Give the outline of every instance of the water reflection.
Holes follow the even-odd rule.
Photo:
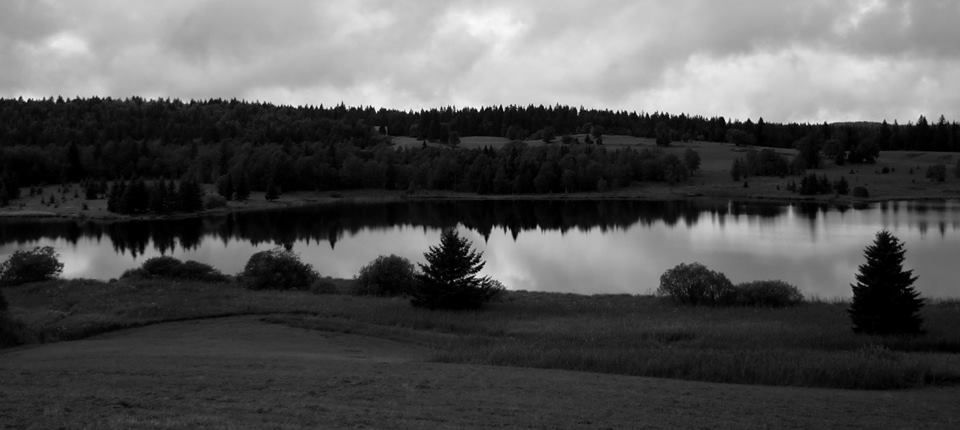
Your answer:
[[[180,220],[117,222],[34,221],[0,220],[0,257],[20,248],[41,245],[55,245],[65,260],[65,276],[108,279],[138,265],[144,258],[164,254],[208,262],[228,273],[237,273],[252,253],[279,245],[291,247],[326,275],[348,277],[377,255],[393,253],[421,262],[423,251],[438,240],[440,229],[457,226],[487,253],[487,272],[503,280],[511,288],[589,293],[650,292],[655,289],[661,272],[681,262],[700,261],[729,275],[735,282],[756,279],[783,279],[800,286],[808,293],[826,297],[846,296],[864,246],[879,228],[890,228],[908,244],[908,261],[921,277],[921,291],[930,296],[959,297],[948,269],[960,246],[953,233],[960,227],[960,206],[955,202],[887,202],[864,208],[815,204],[780,205],[751,203],[697,204],[686,202],[594,201],[463,201],[459,202],[403,202],[384,204],[350,204],[226,215]]]

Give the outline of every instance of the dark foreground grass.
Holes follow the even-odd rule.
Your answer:
[[[906,388],[960,383],[960,303],[954,302],[931,303],[924,310],[928,334],[912,338],[882,338],[852,334],[843,303],[807,303],[790,309],[682,307],[651,296],[589,296],[543,293],[513,292],[486,310],[469,312],[434,311],[412,308],[405,299],[312,294],[304,292],[249,291],[230,284],[174,283],[155,281],[105,283],[93,281],[57,281],[5,289],[13,315],[37,341],[71,339],[107,330],[162,321],[240,314],[275,314],[265,320],[301,327],[387,337],[433,347],[435,360],[443,362],[550,368],[731,383],[873,389]]]

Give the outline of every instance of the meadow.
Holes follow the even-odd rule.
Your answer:
[[[916,337],[874,337],[853,334],[844,302],[813,301],[786,308],[711,307],[679,306],[661,297],[626,295],[579,295],[514,291],[479,312],[431,311],[411,307],[406,299],[288,291],[249,291],[232,282],[224,284],[123,279],[113,282],[82,280],[57,280],[5,288],[3,292],[10,304],[10,315],[15,321],[6,327],[27,343],[65,341],[120,329],[167,322],[241,315],[260,315],[263,321],[308,329],[374,336],[428,348],[431,361],[439,362],[556,369],[727,383],[861,389],[896,389],[954,385],[960,381],[960,334],[954,329],[960,322],[960,301],[937,301],[924,307],[926,334]],[[332,280],[342,292],[350,289],[352,280]]]

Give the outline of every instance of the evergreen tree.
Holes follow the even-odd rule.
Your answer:
[[[689,148],[684,151],[684,162],[689,172],[692,174],[700,169],[701,159],[699,155],[695,150]]]
[[[671,131],[667,125],[662,122],[658,122],[655,127],[655,135],[656,145],[664,147],[669,146],[671,142]]]
[[[272,178],[268,183],[265,194],[265,199],[269,201],[276,200],[279,196],[279,192],[278,188]]]
[[[473,250],[470,242],[465,238],[461,238],[454,229],[443,231],[439,246],[431,246],[424,256],[428,264],[419,264],[422,273],[418,274],[416,285],[411,289],[412,305],[418,307],[425,307],[429,309],[477,309],[496,296],[501,290],[498,283],[485,276],[478,278],[477,274],[485,265],[481,254]]]
[[[234,193],[234,186],[232,182],[230,174],[225,175],[221,176],[217,183],[217,189],[219,194],[224,197],[227,201],[232,200]]]
[[[834,188],[837,194],[844,195],[849,194],[849,184],[845,177],[842,177],[835,183]]]
[[[71,142],[68,148],[67,154],[68,172],[68,178],[71,180],[76,180],[83,176],[83,167],[81,163],[79,149],[75,142]]]
[[[195,212],[203,210],[203,191],[200,184],[193,180],[185,180],[180,183],[178,195],[179,199],[179,209],[184,212]]]
[[[167,206],[167,196],[166,194],[167,188],[164,180],[155,182],[150,188],[149,195],[149,210],[153,213],[162,213],[166,212]]]
[[[853,301],[848,311],[853,323],[853,330],[858,333],[875,334],[916,334],[921,332],[922,319],[919,312],[924,302],[912,285],[918,279],[912,275],[912,270],[904,270],[902,266],[905,252],[902,242],[886,230],[877,233],[874,243],[865,249],[866,264],[859,266],[859,272],[856,276],[857,282],[851,285],[853,292]]]
[[[235,199],[238,201],[244,201],[248,199],[250,194],[250,190],[249,185],[245,176],[241,172],[240,177],[236,179],[235,190]]]
[[[743,172],[744,168],[742,160],[738,158],[733,161],[730,172],[732,177],[733,181],[738,182],[745,172]]]

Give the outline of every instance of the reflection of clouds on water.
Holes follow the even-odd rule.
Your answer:
[[[510,288],[581,293],[651,293],[656,290],[662,272],[680,263],[697,261],[726,274],[734,283],[762,279],[781,279],[799,286],[806,294],[826,298],[849,297],[855,271],[863,261],[863,249],[881,227],[889,228],[907,244],[907,265],[919,276],[918,289],[928,297],[959,297],[960,291],[952,281],[956,255],[960,255],[960,204],[921,209],[905,204],[842,212],[834,209],[788,207],[772,216],[758,216],[756,212],[703,212],[696,216],[682,206],[665,220],[656,218],[656,210],[633,206],[636,202],[594,210],[583,201],[573,208],[554,205],[554,211],[529,212],[527,207],[473,207],[459,213],[417,206],[409,214],[399,210],[380,220],[372,210],[374,225],[350,211],[328,213],[321,228],[311,228],[310,218],[284,224],[285,217],[274,214],[243,225],[240,219],[215,220],[213,233],[194,222],[187,250],[179,239],[167,255],[209,263],[228,274],[239,273],[253,252],[275,248],[274,227],[302,258],[324,275],[345,278],[355,277],[360,267],[381,255],[394,254],[422,263],[426,248],[438,244],[442,225],[451,225],[448,218],[466,216],[457,229],[484,253],[487,264],[482,274],[494,276]],[[125,270],[139,266],[146,259],[160,254],[153,237],[136,231],[118,236],[144,250],[142,254],[117,251],[111,235],[81,236],[74,241],[63,238],[30,240],[0,245],[0,258],[18,249],[46,245],[55,246],[62,257],[65,277],[116,278]],[[505,225],[501,219],[485,218],[478,208],[507,218],[514,217],[515,224]],[[565,218],[577,220],[564,229],[554,228]],[[400,219],[399,226],[390,227],[386,219]]]

